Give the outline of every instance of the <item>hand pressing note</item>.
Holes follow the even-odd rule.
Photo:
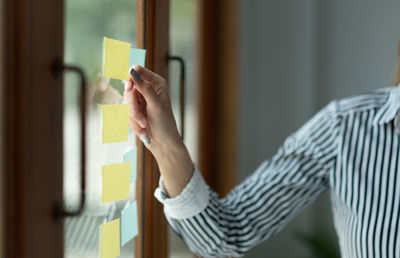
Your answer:
[[[177,142],[180,138],[172,111],[168,90],[168,86],[166,80],[149,70],[140,66],[135,66],[131,69],[129,81],[125,83],[125,92],[124,94],[125,102],[131,104],[132,109],[130,115],[130,127],[142,140],[150,150],[161,147],[164,145],[169,145]]]
[[[180,137],[172,111],[167,83],[165,79],[145,68],[135,65],[130,72],[129,81],[125,82],[125,87],[124,98],[126,103],[131,104],[131,109],[129,123],[130,127],[152,153],[156,159],[164,179],[164,184],[169,194],[172,196],[179,194],[190,178],[193,172],[193,165],[187,150]]]

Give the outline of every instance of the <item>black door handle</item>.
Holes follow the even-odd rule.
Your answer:
[[[81,180],[80,191],[80,200],[78,206],[73,210],[67,210],[64,205],[64,203],[61,204],[57,203],[54,205],[53,214],[54,218],[78,216],[83,212],[85,206],[86,196],[86,119],[87,97],[87,83],[85,74],[82,69],[76,66],[68,65],[64,64],[59,61],[55,61],[53,65],[53,74],[56,76],[60,76],[64,71],[68,71],[72,72],[77,73],[80,78],[80,94],[79,98],[80,112],[81,128],[80,132],[81,136],[80,143],[80,174]]]
[[[185,119],[185,71],[185,63],[183,58],[178,56],[168,56],[168,61],[177,61],[180,65],[180,111],[181,123],[180,127],[181,131],[181,136],[183,140],[184,138],[184,133],[185,125],[184,127]]]

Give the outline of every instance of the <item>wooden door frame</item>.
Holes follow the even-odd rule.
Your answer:
[[[168,257],[168,236],[167,223],[163,213],[163,206],[154,198],[153,193],[158,184],[159,174],[157,163],[152,155],[141,142],[138,138],[138,159],[142,162],[138,162],[138,166],[137,187],[137,196],[139,211],[139,229],[140,235],[135,242],[135,257],[164,258]],[[147,52],[146,61],[146,67],[165,78],[168,78],[168,65],[169,37],[169,0],[137,0],[137,10],[144,10],[144,12],[137,12],[145,15],[144,16],[138,15],[138,31],[145,31],[142,34],[138,33],[137,44],[138,48],[146,48]]]
[[[397,64],[397,68],[394,82],[394,86],[398,86],[400,83],[400,41],[398,44],[398,49]]]
[[[3,110],[5,110],[3,95],[4,87],[5,89],[4,80],[4,45],[3,41],[4,37],[3,31],[4,25],[4,9],[3,5],[5,0],[0,0],[0,257],[5,257],[4,248],[4,221],[5,223],[4,217],[4,213],[6,209],[4,202],[4,171],[3,166],[4,162],[3,155],[4,151],[3,148],[4,140],[3,129],[4,125],[3,116]]]
[[[62,77],[56,78],[52,75],[52,65],[55,59],[63,60],[63,0],[5,0],[4,20],[5,24],[4,36],[5,52],[4,111],[4,151],[5,171],[4,175],[5,189],[5,236],[5,257],[14,258],[37,257],[46,258],[63,257],[63,220],[54,220],[52,214],[54,204],[62,202],[63,198],[63,173],[62,132],[63,100]]]
[[[197,38],[198,45],[197,50],[198,63],[197,68],[198,85],[197,89],[198,97],[199,127],[199,167],[207,183],[218,193],[222,196],[228,193],[236,183],[237,159],[237,101],[238,73],[237,66],[238,4],[238,0],[197,0],[199,14]]]

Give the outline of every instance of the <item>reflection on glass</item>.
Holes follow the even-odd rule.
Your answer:
[[[186,93],[185,136],[185,142],[193,160],[197,162],[197,113],[195,99],[195,87],[193,77],[194,53],[195,47],[196,9],[197,1],[177,0],[170,0],[170,44],[171,54],[183,57],[186,63]],[[171,99],[174,113],[177,120],[177,124],[180,125],[179,108],[179,66],[175,64],[171,63],[170,68],[170,76],[169,81],[171,92]],[[180,238],[170,230],[169,235],[170,252],[169,257],[175,258],[194,257]]]
[[[130,133],[128,142],[101,145],[101,127],[97,104],[115,104],[122,103],[123,83],[117,80],[102,78],[102,45],[104,36],[128,42],[136,46],[136,0],[66,0],[65,27],[65,63],[77,65],[83,69],[88,77],[89,93],[89,103],[87,125],[87,204],[84,214],[77,218],[69,218],[65,220],[65,257],[75,258],[82,257],[99,257],[99,226],[106,221],[121,217],[120,213],[127,200],[106,204],[101,204],[101,169],[102,165],[122,162],[123,154],[136,144],[134,135]],[[79,85],[75,77],[67,74],[65,78],[64,117],[64,196],[66,205],[71,208],[75,207],[79,198],[79,116],[77,104]],[[121,250],[121,257],[134,257],[134,241],[129,241]],[[130,201],[136,200],[134,184],[131,184]]]

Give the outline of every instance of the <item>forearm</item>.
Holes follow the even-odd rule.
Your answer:
[[[163,179],[164,186],[170,198],[175,197],[179,195],[190,180],[193,174],[194,166],[191,159],[186,147],[183,142],[179,139],[173,144],[163,145],[157,146],[157,149],[152,151],[157,161],[161,175],[162,175]]]

